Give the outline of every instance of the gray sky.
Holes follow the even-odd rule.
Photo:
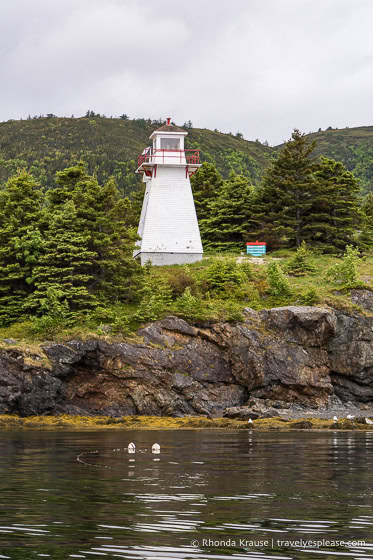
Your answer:
[[[178,125],[190,119],[195,126],[243,133],[247,140],[268,140],[272,145],[288,139],[294,126],[305,132],[334,127],[373,125],[373,0],[36,0],[0,0],[0,120],[24,118],[28,115],[54,113],[60,116],[82,116],[89,109],[111,116],[126,113],[131,117],[171,117]]]

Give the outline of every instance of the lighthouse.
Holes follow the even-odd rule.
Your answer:
[[[141,174],[146,186],[138,232],[140,240],[133,256],[140,259],[142,266],[148,261],[155,265],[165,265],[193,263],[202,259],[203,251],[191,186],[190,177],[199,169],[199,149],[184,150],[184,142],[187,132],[183,129],[173,125],[168,117],[166,124],[153,132],[150,137],[153,146],[146,147],[138,159],[138,167],[136,173]]]

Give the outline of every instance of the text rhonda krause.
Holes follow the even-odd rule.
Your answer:
[[[272,548],[276,547],[299,548],[310,548],[333,547],[351,547],[353,548],[366,546],[366,542],[357,540],[355,541],[333,540],[322,539],[318,540],[305,540],[301,539],[297,540],[279,540],[275,539],[263,540],[235,539],[220,540],[208,539],[202,539],[202,547],[232,547],[255,548],[263,548],[268,547]]]

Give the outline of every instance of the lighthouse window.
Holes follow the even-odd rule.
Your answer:
[[[161,138],[161,149],[168,150],[179,150],[180,148],[180,139],[174,138]]]

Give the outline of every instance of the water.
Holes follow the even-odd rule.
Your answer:
[[[373,432],[307,432],[281,433],[194,431],[9,432],[1,432],[0,457],[1,508],[0,513],[0,558],[30,560],[44,558],[58,560],[74,558],[109,559],[117,558],[162,560],[191,559],[316,559],[373,558]],[[134,440],[138,450],[135,455],[128,454],[125,447]],[[161,455],[152,455],[150,449],[155,441],[161,444]],[[303,541],[328,540],[317,546]],[[342,545],[334,543],[340,541],[362,541]]]

